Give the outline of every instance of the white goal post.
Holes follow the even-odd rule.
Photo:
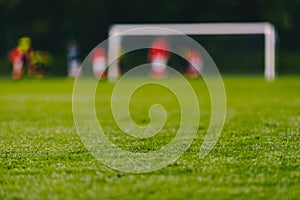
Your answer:
[[[116,24],[112,26],[109,31],[108,50],[108,60],[111,61],[115,58],[117,58],[120,49],[121,41],[122,36],[143,36],[148,35],[152,36],[157,35],[168,35],[173,34],[169,31],[166,32],[162,31],[149,31],[145,32],[142,28],[160,28],[169,29],[188,35],[234,35],[257,34],[264,34],[264,57],[265,62],[264,71],[264,75],[267,80],[273,80],[275,77],[275,42],[275,30],[273,25],[267,22],[258,22],[256,23],[204,23],[182,24]],[[108,69],[108,76],[109,80],[113,81],[120,76],[120,70],[117,62],[112,62]],[[134,31],[128,31],[134,29]]]

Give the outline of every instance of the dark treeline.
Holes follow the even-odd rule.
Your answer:
[[[176,23],[195,22],[239,22],[268,21],[274,24],[277,29],[280,40],[279,61],[279,71],[287,73],[295,72],[299,73],[300,69],[300,37],[299,33],[300,21],[300,0],[253,0],[249,1],[225,0],[211,0],[207,1],[187,0],[176,0],[172,1],[164,0],[151,0],[146,1],[138,0],[123,1],[103,0],[88,0],[84,1],[76,0],[47,0],[43,1],[39,0],[0,0],[0,65],[0,73],[8,65],[6,57],[9,50],[15,46],[18,38],[25,35],[31,37],[33,46],[36,49],[48,50],[53,56],[54,60],[52,74],[61,74],[65,72],[66,68],[65,58],[67,45],[70,40],[76,39],[80,45],[82,58],[96,45],[107,37],[107,31],[109,26],[114,23],[165,23],[172,22]]]

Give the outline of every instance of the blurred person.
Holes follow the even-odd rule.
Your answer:
[[[195,50],[191,49],[188,49],[186,53],[187,58],[188,62],[188,66],[186,71],[185,74],[187,76],[193,78],[199,77],[200,74],[203,67],[203,61],[201,56],[199,52]]]
[[[20,79],[22,76],[24,71],[25,65],[25,63],[27,63],[29,67],[29,56],[31,49],[31,39],[28,37],[21,37],[18,41],[18,45],[9,52],[9,60],[13,63],[12,78],[13,79]]]
[[[12,79],[16,80],[21,78],[23,74],[24,68],[24,63],[23,54],[21,50],[17,47],[14,47],[9,53],[9,60],[12,62],[13,66],[12,75]]]
[[[18,42],[18,48],[22,51],[23,55],[23,59],[24,65],[24,67],[26,63],[28,69],[27,70],[27,74],[30,71],[33,66],[30,64],[32,63],[30,59],[30,54],[32,51],[31,39],[28,37],[21,37]]]
[[[50,55],[48,52],[44,51],[36,50],[38,51],[31,51],[30,56],[31,66],[32,67],[28,69],[28,74],[29,76],[40,77],[44,77],[46,74],[46,69],[49,62],[51,56]]]
[[[79,54],[79,50],[78,45],[74,42],[72,42],[68,47],[68,53],[67,57],[68,63],[68,76],[71,77],[76,77],[78,74],[80,66]]]
[[[25,54],[30,51],[31,47],[31,39],[28,37],[21,37],[18,42],[18,47],[23,53],[24,54]]]
[[[92,52],[91,58],[92,62],[94,76],[98,79],[101,79],[105,77],[106,76],[105,72],[106,68],[106,54],[104,50],[104,49],[96,47]]]
[[[162,39],[157,39],[151,44],[151,48],[150,48],[148,57],[150,62],[151,62],[151,73],[150,75],[155,78],[162,78],[166,76],[166,66],[169,56],[168,47],[169,49],[167,42]]]

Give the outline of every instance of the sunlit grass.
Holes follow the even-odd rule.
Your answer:
[[[205,158],[199,159],[199,149],[204,137],[209,120],[209,94],[201,92],[205,89],[201,80],[190,80],[200,99],[201,118],[197,137],[188,150],[181,158],[171,165],[158,171],[142,174],[134,174],[119,172],[109,168],[92,157],[81,142],[74,125],[72,114],[72,94],[73,80],[67,79],[25,79],[18,81],[12,81],[8,79],[0,79],[0,199],[202,199],[259,199],[299,199],[300,176],[300,77],[281,77],[272,82],[267,82],[260,77],[225,77],[224,81],[227,93],[227,117],[223,132],[214,149]],[[164,104],[170,115],[164,131],[165,135],[157,135],[154,143],[149,139],[141,142],[122,136],[110,116],[109,97],[114,85],[103,80],[100,84],[103,89],[98,91],[98,99],[96,103],[97,115],[101,124],[106,128],[106,133],[114,142],[121,142],[120,147],[134,151],[150,151],[159,148],[172,139],[178,126],[177,103],[172,94],[168,94],[168,101],[164,103],[164,91],[156,88],[143,88],[149,92],[137,92],[133,98],[131,108],[133,117],[136,122],[142,124],[148,124],[147,116],[148,106],[157,100]],[[154,99],[154,91],[162,95],[161,99]],[[130,142],[136,142],[133,146]],[[140,144],[143,148],[137,148]]]

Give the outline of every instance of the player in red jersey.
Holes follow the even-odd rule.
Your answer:
[[[9,52],[9,60],[12,62],[13,66],[12,75],[12,79],[20,79],[23,74],[25,62],[29,65],[30,61],[28,56],[29,56],[31,49],[31,39],[28,37],[21,37],[18,41],[18,45]]]
[[[162,39],[156,39],[151,45],[151,49],[150,49],[148,57],[151,63],[151,76],[157,78],[162,78],[166,76],[166,66],[169,56],[168,48],[169,50],[169,48],[167,43]]]
[[[203,67],[203,61],[201,56],[199,52],[195,50],[189,49],[187,51],[187,59],[189,63],[189,64],[186,71],[185,75],[189,77],[194,78],[198,77],[201,73],[201,71]]]
[[[106,68],[106,55],[105,51],[101,48],[96,47],[92,52],[91,59],[92,60],[93,72],[96,78],[101,79],[105,77],[106,76],[105,72]]]
[[[9,60],[12,62],[13,66],[12,75],[12,79],[17,80],[15,79],[20,79],[23,73],[24,60],[23,57],[24,56],[22,51],[17,47],[14,47],[9,53]]]

